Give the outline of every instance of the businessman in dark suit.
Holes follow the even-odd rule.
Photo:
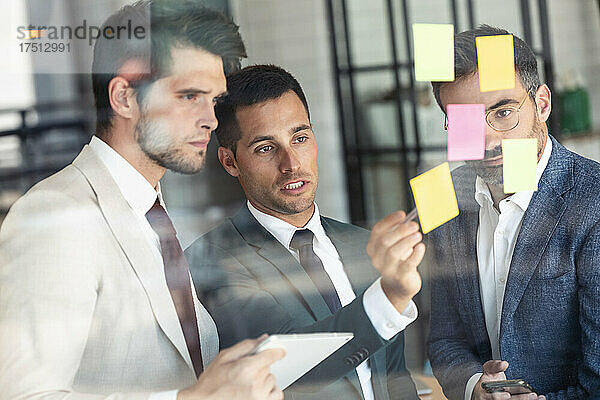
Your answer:
[[[528,398],[543,395],[549,399],[597,398],[600,377],[600,164],[569,152],[549,134],[546,124],[551,111],[551,94],[549,88],[540,82],[535,56],[523,41],[514,36],[516,83],[515,88],[482,93],[479,89],[475,40],[477,36],[508,34],[504,30],[483,26],[458,34],[455,39],[455,82],[433,84],[434,93],[443,111],[448,104],[473,103],[486,105],[486,157],[457,169],[453,177],[461,214],[449,223],[433,231],[429,243],[436,259],[432,281],[432,301],[429,355],[434,372],[449,399],[492,398],[480,385],[485,381],[507,379],[525,379],[536,392]],[[503,187],[501,139],[535,137],[538,143],[537,190],[505,194]],[[494,398],[510,397],[507,392]]]
[[[403,223],[404,212],[393,213],[376,224],[371,235],[366,230],[321,216],[314,201],[318,178],[316,138],[313,132],[305,97],[299,84],[289,73],[275,66],[258,65],[246,68],[228,77],[228,94],[217,107],[219,151],[219,160],[227,171],[238,179],[248,200],[238,213],[193,243],[186,251],[193,279],[199,293],[217,324],[222,346],[262,333],[354,332],[354,339],[340,349],[285,391],[286,398],[303,399],[416,399],[416,390],[404,363],[404,328],[417,317],[416,307],[411,299],[420,289],[421,279],[416,269],[426,251],[416,222]]]

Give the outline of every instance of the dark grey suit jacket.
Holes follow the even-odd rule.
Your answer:
[[[221,347],[227,347],[243,339],[263,334],[317,332],[353,332],[355,337],[286,390],[286,399],[363,399],[362,392],[355,367],[368,357],[373,375],[372,380],[376,399],[417,399],[416,390],[404,363],[404,337],[402,332],[389,341],[383,340],[378,334],[365,313],[361,294],[380,276],[372,266],[365,250],[370,232],[363,229],[327,218],[322,218],[322,225],[338,252],[357,297],[354,301],[332,315],[317,289],[302,267],[282,245],[256,221],[245,205],[238,213],[193,243],[185,252],[198,294],[217,324]]]
[[[511,262],[505,291],[501,317],[499,342],[501,357],[510,364],[506,374],[509,379],[525,379],[540,394],[544,394],[549,400],[564,399],[599,398],[600,391],[600,164],[572,153],[552,138],[553,148],[549,161],[524,215]],[[465,166],[452,173],[461,215],[430,233],[429,251],[434,251],[436,259],[432,281],[432,301],[429,354],[434,373],[448,398],[460,400],[464,398],[465,385],[470,376],[481,371],[483,363],[492,357],[481,300],[476,245],[479,207],[474,198],[475,174]]]

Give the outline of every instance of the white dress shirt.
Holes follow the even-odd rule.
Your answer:
[[[313,249],[315,253],[321,260],[325,270],[331,279],[343,307],[355,300],[356,295],[346,274],[338,252],[322,227],[319,211],[316,203],[313,215],[307,224],[302,228],[298,228],[280,219],[257,210],[248,200],[247,205],[249,210],[259,223],[279,241],[292,255],[299,262],[299,256],[297,251],[290,248],[290,243],[296,230],[308,229],[314,234],[313,243]],[[375,329],[383,339],[388,340],[403,330],[416,319],[418,314],[416,306],[412,299],[403,313],[399,313],[387,298],[381,286],[381,277],[365,291],[363,298],[363,304],[366,313]],[[356,368],[365,400],[374,400],[374,394],[371,379],[371,370],[366,360]]]
[[[89,146],[104,164],[136,217],[140,229],[148,243],[159,268],[156,273],[163,277],[166,286],[167,285],[164,270],[164,264],[161,251],[159,235],[152,228],[145,215],[154,204],[158,196],[160,204],[166,209],[162,196],[159,183],[156,191],[152,186],[135,168],[118,153],[103,141],[94,135],[90,141]],[[150,394],[149,400],[176,400],[178,389],[170,391],[158,392]],[[197,314],[197,298],[192,282],[192,294]]]
[[[513,253],[524,214],[527,209],[534,191],[519,191],[500,201],[499,205],[500,213],[494,208],[492,196],[485,182],[478,175],[475,185],[475,198],[480,207],[479,214],[479,222],[477,234],[477,255],[480,284],[480,293],[488,335],[494,360],[501,360],[499,345],[500,324],[505,288]],[[536,167],[536,177],[538,183],[548,163],[552,149],[552,139],[547,138],[545,147],[541,157]],[[467,383],[465,391],[465,400],[471,399],[472,393],[477,382],[482,374],[478,373],[473,375]]]

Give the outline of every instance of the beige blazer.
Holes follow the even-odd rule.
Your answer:
[[[46,399],[147,398],[150,392],[182,388],[193,384],[196,380],[186,344],[161,266],[156,262],[134,215],[105,166],[86,145],[72,164],[36,185],[13,205],[0,230],[0,399],[42,398]],[[214,323],[204,308],[197,302],[199,329],[203,360],[206,366],[218,353],[218,339]]]

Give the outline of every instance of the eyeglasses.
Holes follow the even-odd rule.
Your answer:
[[[519,114],[522,107],[530,92],[528,91],[518,107],[507,105],[492,109],[487,112],[485,118],[487,124],[493,129],[500,132],[503,132],[511,130],[517,127],[520,121]],[[444,129],[448,130],[448,119],[446,115],[445,118]]]

